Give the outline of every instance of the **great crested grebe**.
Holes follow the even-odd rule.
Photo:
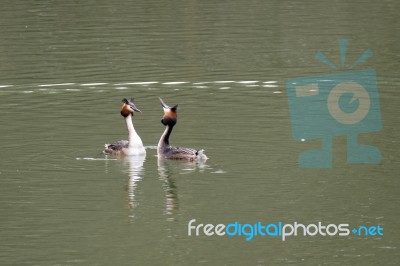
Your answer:
[[[203,152],[203,150],[198,150],[190,148],[174,147],[170,146],[169,142],[169,138],[173,128],[177,121],[177,105],[170,107],[164,103],[164,101],[160,98],[159,98],[164,111],[164,115],[161,122],[166,128],[159,141],[157,149],[158,156],[168,159],[181,159],[193,161],[195,160],[204,161],[208,159],[206,155]]]
[[[125,119],[129,134],[129,140],[121,140],[116,142],[112,144],[105,144],[105,148],[103,153],[107,154],[118,155],[145,155],[146,152],[141,139],[135,130],[132,121],[132,117],[135,112],[142,112],[133,104],[134,98],[128,99],[124,98],[122,101],[122,105],[120,113]]]

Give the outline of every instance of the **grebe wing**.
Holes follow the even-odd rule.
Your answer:
[[[167,157],[173,159],[193,159],[198,155],[198,151],[194,149],[190,148],[176,147],[170,147],[166,153]]]
[[[175,154],[179,153],[191,155],[196,155],[198,152],[198,150],[190,148],[178,147],[172,147],[173,153]]]
[[[112,153],[116,151],[120,151],[125,148],[128,148],[129,146],[129,141],[125,140],[121,140],[111,144],[105,144],[105,148],[104,152],[107,153]]]

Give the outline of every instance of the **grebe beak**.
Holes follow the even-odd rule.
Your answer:
[[[176,112],[178,107],[178,105],[176,105],[172,107],[170,107],[159,97],[160,102],[164,110],[165,111],[169,110],[173,112]]]
[[[136,112],[142,112],[132,103],[130,103],[129,106]]]
[[[134,102],[134,98],[132,98],[129,100],[126,98],[125,97],[122,101],[122,102],[130,107],[131,107],[132,110],[136,112],[141,112],[135,105],[133,102]]]
[[[164,101],[159,97],[160,102],[163,108],[165,109],[169,109],[171,108],[167,105],[166,105]]]

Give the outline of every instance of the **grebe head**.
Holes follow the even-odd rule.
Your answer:
[[[160,97],[159,99],[160,101],[164,111],[164,114],[162,118],[161,123],[165,126],[170,125],[168,126],[173,126],[176,124],[177,120],[177,111],[178,105],[176,105],[172,107],[170,107],[167,105],[165,103]]]
[[[129,99],[125,98],[122,100],[121,115],[124,117],[126,117],[130,115],[133,115],[134,112],[141,112],[135,105],[133,102],[134,102],[134,98]]]

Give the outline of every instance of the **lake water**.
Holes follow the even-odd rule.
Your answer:
[[[233,1],[3,1],[0,17],[0,132],[1,142],[0,173],[0,265],[398,265],[400,260],[400,227],[399,132],[400,38],[399,2],[393,1]],[[292,134],[286,80],[363,69],[375,69],[383,130],[359,135],[360,142],[378,147],[383,157],[379,164],[346,164],[346,137],[335,137],[333,141],[333,164],[331,168],[303,168],[297,163],[300,152],[320,147],[320,140],[294,141]],[[188,235],[188,222],[194,218],[197,224],[263,223],[349,224],[351,229],[356,226],[381,226],[385,235],[311,236],[272,237],[259,235],[248,241],[245,236],[224,236]],[[171,145],[204,148],[209,159],[204,164],[158,160],[155,147],[164,128],[160,122],[162,112],[158,96],[171,105],[179,104],[179,119],[171,138]],[[125,123],[118,111],[123,97],[133,97],[142,113],[134,115],[134,124],[147,149],[146,158],[114,158],[102,155],[103,144],[127,138]],[[335,64],[341,63],[338,39],[348,39],[346,66],[351,65],[364,51],[371,49],[373,56],[354,68],[333,69],[315,59],[315,53],[320,51]],[[315,112],[315,122],[323,119]]]

